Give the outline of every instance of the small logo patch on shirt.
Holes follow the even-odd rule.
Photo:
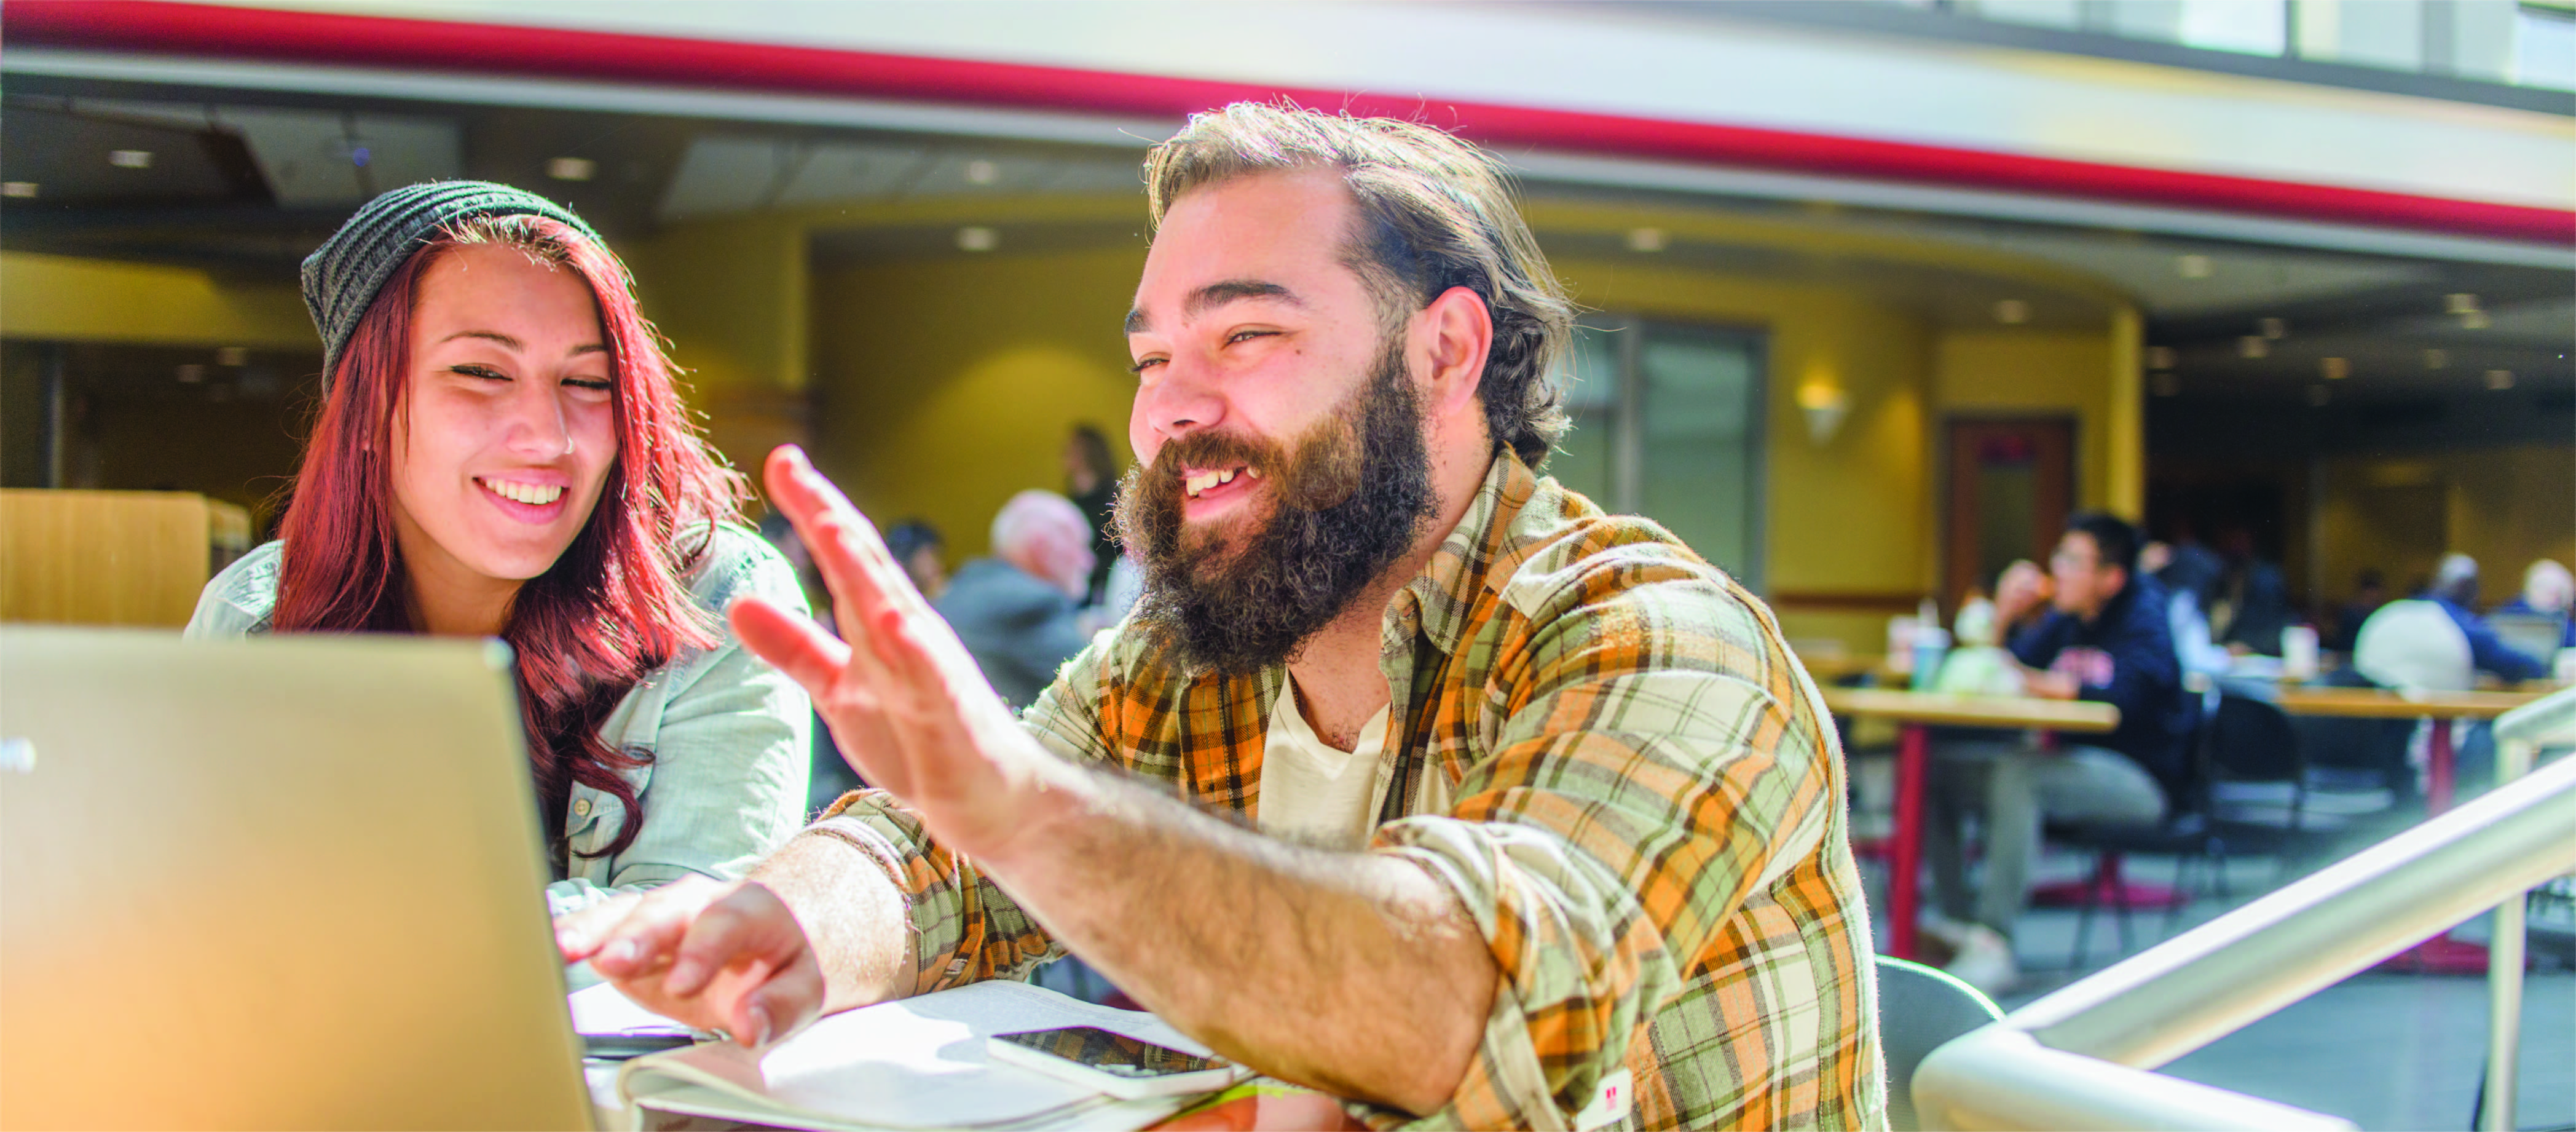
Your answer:
[[[2070,648],[2061,652],[2051,666],[2051,672],[2072,676],[2084,687],[2107,687],[2111,685],[2115,671],[2113,656],[2103,650],[2087,648]]]
[[[1576,1132],[1592,1132],[1621,1122],[1630,1111],[1632,1072],[1623,1066],[1603,1078],[1591,1103],[1576,1115],[1574,1124]]]

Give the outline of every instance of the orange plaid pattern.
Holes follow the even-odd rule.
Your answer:
[[[1394,694],[1388,749],[1397,772],[1369,852],[1406,857],[1452,888],[1487,940],[1502,976],[1479,1054],[1447,1108],[1419,1121],[1425,1127],[1569,1128],[1623,1068],[1631,1082],[1624,1115],[1586,1128],[1885,1128],[1869,922],[1848,838],[1844,763],[1828,714],[1761,602],[1649,521],[1610,516],[1504,453],[1429,567],[1393,600],[1384,623],[1381,664]],[[1278,709],[1282,670],[1240,677],[1186,673],[1142,634],[1111,632],[1069,663],[1022,721],[1058,754],[1171,782],[1197,803],[1255,818],[1269,712]],[[921,991],[1018,973],[1060,951],[998,887],[934,844],[889,796],[862,792],[835,806],[829,830],[868,849],[910,895]],[[1440,775],[1451,801],[1443,812],[1418,812],[1425,775]],[[1351,1111],[1378,1128],[1407,1124],[1411,1115],[1354,1103]]]

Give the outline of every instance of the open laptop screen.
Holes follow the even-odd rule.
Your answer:
[[[12,1127],[577,1127],[593,1121],[540,890],[546,880],[520,722],[502,645],[405,637],[319,635],[192,643],[159,632],[0,626],[0,738],[25,741],[0,790],[0,1124]]]

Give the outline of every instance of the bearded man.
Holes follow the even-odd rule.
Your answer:
[[[1069,951],[1191,1036],[1271,1077],[1315,1087],[1366,1124],[1544,1128],[1885,1127],[1866,909],[1848,843],[1842,758],[1822,704],[1761,603],[1649,521],[1613,516],[1534,472],[1565,425],[1553,374],[1572,316],[1492,158],[1430,127],[1248,104],[1197,117],[1146,164],[1155,235],[1126,327],[1138,379],[1119,521],[1146,565],[1146,596],[1131,619],[1074,659],[1016,721],[885,554],[865,521],[791,449],[772,455],[767,482],[826,570],[848,647],[775,607],[747,602],[732,612],[743,641],[804,684],[872,790],[850,795],[739,885],[679,884],[557,925],[563,948],[654,1007],[758,1045],[826,1011],[1023,973]]]

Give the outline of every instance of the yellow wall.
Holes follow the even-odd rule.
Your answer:
[[[1137,248],[1042,255],[910,261],[817,274],[815,285],[816,358],[823,405],[816,446],[818,463],[882,524],[913,516],[927,519],[945,534],[951,564],[986,552],[990,519],[1011,494],[1030,488],[1064,490],[1062,451],[1072,425],[1092,421],[1108,435],[1121,466],[1129,459],[1125,437],[1134,386],[1121,327],[1144,255]]]
[[[766,216],[671,225],[650,238],[622,243],[617,249],[635,275],[640,307],[668,339],[690,405],[705,417],[710,442],[756,481],[767,450],[781,443],[809,443],[810,301],[806,227],[797,217]]]
[[[19,339],[318,349],[319,341],[292,280],[276,286],[249,286],[221,281],[199,269],[0,251],[0,334]]]
[[[1936,587],[1941,562],[1933,439],[1939,411],[2057,410],[2081,417],[2082,501],[2098,506],[2117,493],[2142,494],[2143,470],[2134,412],[2124,422],[2110,409],[2121,359],[2134,368],[2136,347],[2105,331],[1941,334],[1915,314],[1841,287],[1757,281],[1629,262],[1564,258],[1553,264],[1584,306],[1597,311],[1749,327],[1767,334],[1766,588],[1776,593],[1905,602]],[[990,516],[1015,490],[1062,487],[1062,439],[1075,421],[1097,421],[1122,450],[1133,385],[1119,328],[1144,251],[1133,250],[909,261],[815,273],[813,308],[817,460],[882,522],[920,515],[948,535],[952,562],[984,551]],[[1857,652],[1882,648],[1887,609],[1790,600],[1779,611],[1791,636],[1838,639]],[[1851,409],[1839,432],[1822,446],[1811,440],[1795,392],[1809,381],[1841,388]]]
[[[1939,417],[2026,414],[2076,417],[2077,506],[2110,509],[2134,520],[2142,518],[2144,481],[2141,409],[2135,405],[2136,378],[2115,382],[2114,367],[2123,360],[2134,371],[2135,344],[2103,332],[1998,329],[1948,332],[1939,335],[1934,359],[1933,402]]]
[[[2335,601],[2349,595],[2356,572],[2365,567],[2381,570],[2392,588],[2401,591],[2429,574],[2440,554],[2454,551],[2469,554],[2482,564],[2482,599],[2499,603],[2520,590],[2522,570],[2539,557],[2576,565],[2576,500],[2563,489],[2576,479],[2576,446],[2525,446],[2405,457],[2349,457],[2324,460],[2313,526],[2322,596]]]
[[[1606,312],[1729,324],[1761,329],[1767,334],[1767,471],[1765,584],[1772,593],[1899,596],[1928,591],[1937,571],[1937,531],[1928,526],[1924,389],[1931,332],[1919,318],[1837,288],[1758,282],[1684,270],[1567,259],[1553,264],[1585,306]],[[1838,638],[1858,652],[1883,648],[1885,614],[1792,604],[1778,608],[1785,630],[1794,637]],[[1850,412],[1833,439],[1819,446],[1811,438],[1795,394],[1808,381],[1841,388]]]

